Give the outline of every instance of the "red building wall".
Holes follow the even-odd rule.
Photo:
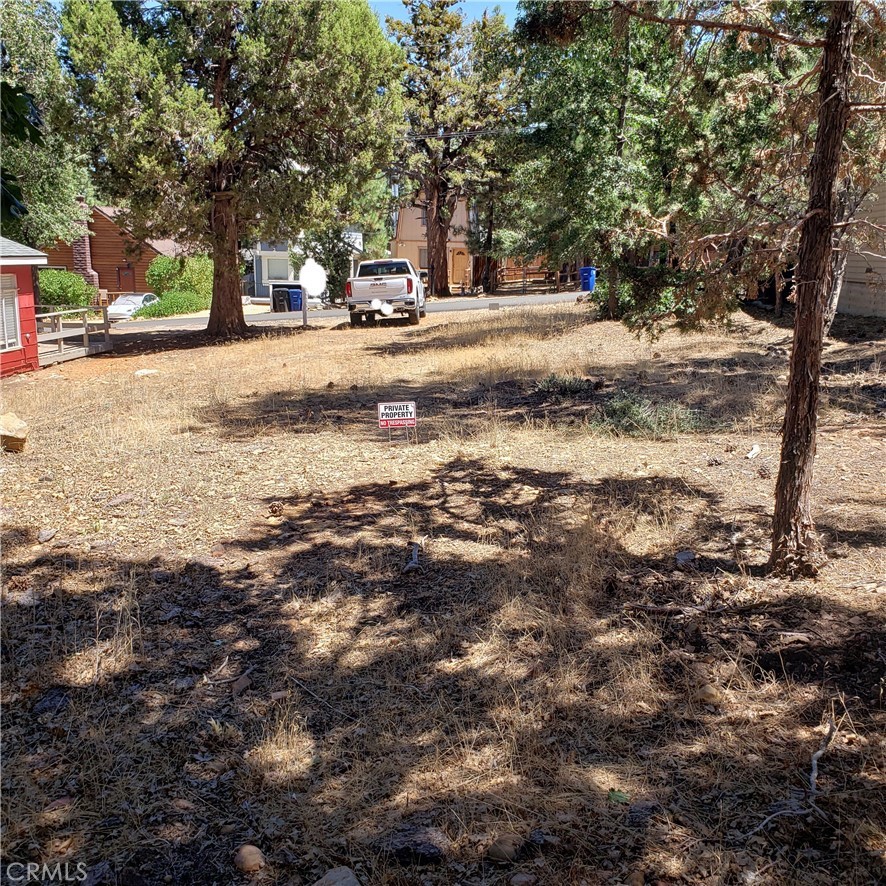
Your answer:
[[[0,378],[17,373],[39,369],[37,334],[36,328],[33,274],[35,269],[31,266],[4,266],[0,263],[0,274],[15,274],[17,280],[19,317],[21,348],[0,352]]]

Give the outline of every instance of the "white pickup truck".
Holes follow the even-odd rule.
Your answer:
[[[407,259],[384,259],[361,262],[356,276],[348,279],[345,290],[351,325],[358,326],[363,323],[374,324],[378,317],[389,317],[396,313],[407,315],[410,325],[418,325],[425,312],[426,295],[423,275],[418,273]]]

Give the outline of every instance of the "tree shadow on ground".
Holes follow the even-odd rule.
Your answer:
[[[589,360],[583,367],[584,376],[553,376],[541,379],[505,370],[468,373],[450,380],[412,381],[397,379],[380,383],[354,383],[348,390],[332,385],[326,390],[282,389],[211,404],[198,412],[196,430],[202,425],[234,439],[251,439],[275,429],[291,433],[312,433],[322,429],[346,431],[369,439],[375,432],[376,403],[386,400],[416,400],[420,416],[419,439],[424,442],[448,435],[469,436],[497,421],[515,427],[579,427],[590,424],[621,433],[651,436],[726,429],[747,418],[768,422],[775,431],[781,419],[780,411],[765,408],[773,399],[775,378],[788,372],[788,353],[785,347],[769,344],[762,350],[748,348],[724,358],[660,358],[614,367]],[[883,410],[882,383],[858,371],[876,358],[876,346],[867,345],[825,360],[826,389],[831,405],[861,416]],[[683,409],[677,427],[662,430],[611,422],[613,400],[623,412],[625,395],[640,407]],[[411,341],[378,346],[385,353],[407,353],[410,349],[453,346],[449,335],[439,336],[437,327],[415,333],[429,338],[423,343]],[[454,333],[462,345],[467,337],[482,342],[495,330],[471,329]]]
[[[845,343],[855,343],[886,338],[886,321],[881,317],[868,317],[843,314],[837,313],[826,341],[841,341]],[[739,309],[754,320],[767,322],[773,326],[791,333],[793,329],[795,312],[793,303],[786,303],[784,315],[777,317],[773,311],[762,309],[753,303],[739,302]],[[790,334],[787,340],[790,344]]]
[[[112,330],[113,350],[88,358],[99,360],[112,360],[124,357],[140,356],[161,353],[225,346],[230,343],[218,340],[208,335],[205,330],[135,329],[116,329]],[[248,326],[246,332],[239,340],[267,338],[287,338],[321,330],[323,327],[310,326],[306,329],[302,328],[299,321],[298,325]]]
[[[462,457],[442,464],[423,480],[405,484],[369,483],[310,501],[296,495],[268,501],[268,516],[197,560],[134,559],[60,539],[40,548],[28,529],[7,530],[4,638],[4,808],[7,861],[74,859],[91,865],[94,883],[246,883],[232,868],[233,851],[244,842],[258,843],[269,857],[264,882],[310,882],[336,863],[355,866],[366,883],[501,883],[523,868],[551,885],[640,869],[661,882],[727,877],[738,852],[744,870],[769,870],[775,882],[877,878],[883,861],[868,853],[865,833],[886,823],[886,811],[874,802],[871,762],[882,703],[875,687],[884,680],[883,619],[831,605],[827,630],[809,629],[810,617],[824,618],[816,593],[749,593],[720,550],[701,551],[696,568],[679,569],[672,555],[677,524],[695,540],[722,538],[718,496],[675,477],[582,481],[562,471],[509,469]],[[836,747],[820,761],[819,804],[825,817],[778,817],[751,841],[743,837],[786,801],[803,804],[802,783],[821,734],[808,731],[838,690],[860,740]],[[430,839],[441,852],[436,867],[396,861],[391,837]],[[505,830],[526,838],[514,863],[499,867],[486,859],[485,848]],[[427,536],[417,570],[404,571],[414,537]],[[639,554],[628,542],[658,534],[662,542]],[[699,697],[699,686],[716,685],[718,697]]]
[[[587,367],[592,376],[584,380],[572,377],[545,379],[513,377],[479,383],[468,381],[419,382],[400,380],[368,386],[353,385],[348,391],[333,387],[323,391],[284,389],[212,404],[198,411],[192,431],[210,427],[224,437],[249,440],[273,430],[291,433],[314,433],[320,430],[337,430],[368,439],[377,435],[376,416],[377,402],[414,400],[419,412],[419,442],[427,442],[446,435],[468,437],[496,423],[525,428],[540,427],[572,428],[592,424],[607,430],[610,403],[628,394],[642,406],[648,401],[657,406],[683,404],[686,420],[672,430],[659,431],[639,425],[635,435],[656,437],[729,426],[758,408],[748,384],[721,371],[714,361],[698,361],[699,368],[662,369],[608,380],[595,374],[597,367]],[[754,376],[754,389],[765,390],[772,384],[767,377]],[[634,432],[628,423],[612,426],[616,433]]]
[[[506,314],[491,316],[485,312],[476,318],[481,321],[489,321],[488,324],[458,322],[411,330],[405,339],[378,345],[370,349],[370,353],[381,356],[419,355],[435,351],[460,349],[504,342],[510,339],[545,339],[556,338],[577,330],[595,321],[595,316],[589,311],[578,313],[573,310],[550,310],[542,312],[518,311],[516,317],[510,308]]]

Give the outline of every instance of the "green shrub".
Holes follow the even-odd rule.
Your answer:
[[[40,290],[38,302],[41,305],[82,307],[87,306],[97,297],[97,289],[89,285],[80,275],[65,271],[47,269],[39,271],[39,286]]]
[[[634,393],[622,392],[614,396],[602,406],[601,417],[594,422],[595,426],[610,433],[617,435],[657,438],[671,437],[681,432],[697,430],[700,425],[698,413],[678,402],[657,403]]]
[[[545,378],[538,381],[536,386],[538,391],[558,397],[577,397],[594,393],[594,380],[571,375],[561,376],[553,373]]]
[[[143,319],[150,318],[158,318],[198,312],[208,309],[211,301],[211,297],[204,297],[191,290],[174,289],[164,293],[157,301],[138,310],[133,314],[133,318]]]
[[[153,259],[145,273],[147,284],[150,290],[159,296],[172,289],[183,270],[183,261],[164,256],[158,256]]]
[[[185,258],[171,258],[164,256],[158,256],[151,263],[146,273],[146,279],[150,290],[161,297],[173,291],[190,291],[207,300],[211,298],[213,281],[213,262],[207,255],[202,255]]]

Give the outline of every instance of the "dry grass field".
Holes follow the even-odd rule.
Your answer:
[[[788,583],[764,576],[790,329],[738,314],[731,329],[646,342],[571,306],[482,314],[434,315],[420,328],[318,329],[221,346],[133,351],[68,364],[4,384],[4,404],[32,426],[24,453],[3,453],[3,860],[86,862],[94,884],[311,884],[333,866],[349,865],[364,884],[870,884],[886,876],[886,517],[885,323],[842,322],[829,345],[816,476],[816,514],[832,559],[818,580]],[[392,443],[374,427],[376,401],[416,399],[421,417],[417,444]],[[245,842],[261,848],[267,865],[253,876],[237,872],[233,853]],[[417,569],[404,571],[415,542],[422,542]]]

